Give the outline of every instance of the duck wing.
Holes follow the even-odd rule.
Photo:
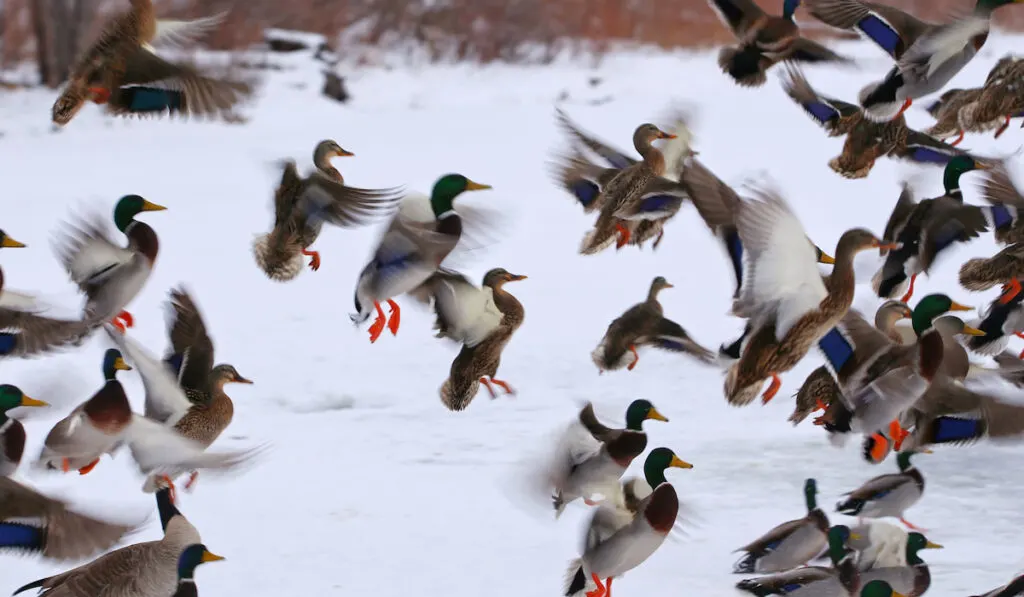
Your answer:
[[[894,152],[897,157],[910,160],[917,163],[944,165],[954,157],[961,155],[969,155],[968,153],[942,141],[918,131],[909,130],[904,144]]]
[[[182,286],[172,290],[167,304],[168,324],[168,336],[171,344],[169,354],[165,356],[163,363],[175,374],[178,385],[185,390],[186,396],[191,402],[191,397],[210,396],[210,377],[214,364],[214,347],[202,317],[193,299]]]
[[[621,434],[623,430],[609,428],[600,422],[596,416],[593,408],[593,404],[588,402],[579,413],[579,422],[595,440],[602,443],[606,443],[616,440]]]
[[[894,7],[872,2],[864,2],[857,0],[809,0],[805,3],[811,15],[815,18],[829,26],[845,30],[856,30],[872,41],[895,60],[899,60],[913,43],[923,34],[931,30],[934,26]]]
[[[320,172],[315,172],[307,179],[305,187],[297,200],[297,209],[301,210],[307,217],[341,227],[350,227],[364,225],[379,217],[392,215],[404,196],[404,189],[400,187],[372,190],[348,186]]]
[[[228,15],[226,11],[211,16],[192,20],[182,20],[160,19],[156,20],[156,30],[153,38],[149,43],[154,46],[162,46],[172,48],[179,48],[197,41],[210,33],[222,24]]]
[[[914,194],[911,187],[907,182],[903,182],[901,192],[897,201],[886,223],[883,233],[883,243],[888,244],[896,242],[912,215],[918,204],[914,198]],[[887,254],[887,249],[881,252],[883,256]]]
[[[602,190],[623,170],[614,168],[604,168],[590,162],[581,153],[577,151],[567,155],[559,155],[552,165],[552,173],[557,183],[571,193],[587,214],[602,209],[606,202]]]
[[[446,337],[469,347],[477,345],[497,330],[503,321],[503,315],[494,302],[492,288],[478,287],[463,275],[442,269],[424,284],[430,288],[437,320],[435,326],[438,331],[438,337]]]
[[[54,248],[65,269],[73,282],[86,294],[91,293],[118,272],[131,265],[135,254],[131,249],[119,246],[112,240],[109,229],[104,220],[97,214],[91,214],[86,217],[68,225],[58,238]]]
[[[605,160],[615,169],[623,169],[635,164],[638,160],[611,146],[599,140],[595,137],[585,132],[568,118],[564,111],[559,108],[556,112],[556,121],[559,126],[572,140],[593,152]]]
[[[708,5],[712,8],[724,25],[730,29],[736,37],[742,39],[753,26],[768,16],[753,0],[708,0]]]
[[[669,351],[686,353],[708,364],[715,362],[716,354],[694,341],[680,325],[666,318],[661,318],[657,325],[656,335],[643,338],[644,343]]]
[[[940,252],[957,242],[967,242],[978,237],[990,227],[984,209],[977,206],[964,204],[947,196],[936,199],[921,232],[921,240],[918,254],[922,270],[927,273]]]
[[[780,195],[773,191],[754,189],[753,198],[742,201],[737,220],[737,228],[745,252],[743,260],[744,270],[739,302],[744,312],[756,313],[756,319],[766,320],[774,319],[777,339],[781,339],[798,320],[818,307],[828,294],[808,246],[807,236],[798,219]]]
[[[686,188],[677,183],[661,177],[652,177],[647,182],[636,198],[629,201],[614,213],[615,218],[630,220],[653,220],[666,219],[676,214],[685,200],[690,199]]]
[[[897,66],[901,72],[913,74],[921,78],[932,76],[939,68],[962,53],[969,47],[973,50],[973,39],[988,32],[991,25],[989,16],[972,15],[947,24],[935,25],[919,36],[902,55],[897,57]]]
[[[126,358],[137,370],[142,379],[145,391],[145,417],[170,428],[174,426],[193,406],[171,369],[162,361],[132,339],[118,332],[109,324],[104,324],[104,329]]]
[[[172,428],[149,418],[136,415],[124,434],[124,438],[141,473],[146,476],[177,475],[190,471],[200,470],[223,471],[232,470],[249,463],[257,456],[266,450],[266,446],[259,446],[255,448],[222,452],[207,451],[202,445],[185,437]]]
[[[783,89],[791,99],[801,106],[808,115],[813,119],[831,136],[840,136],[848,134],[861,120],[864,111],[859,106],[819,94],[809,83],[799,68],[791,64],[787,64],[786,72],[783,79]]]

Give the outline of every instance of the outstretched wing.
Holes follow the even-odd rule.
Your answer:
[[[786,73],[783,80],[783,88],[787,95],[802,107],[804,111],[822,126],[830,136],[838,136],[848,134],[859,120],[858,116],[863,114],[862,109],[858,106],[819,94],[809,83],[800,69],[792,65],[787,65]]]
[[[313,172],[298,200],[297,206],[308,218],[323,221],[339,227],[352,227],[366,224],[376,218],[393,215],[404,195],[404,189],[400,187],[372,190],[348,186],[319,172]]]
[[[686,188],[678,183],[659,177],[652,177],[644,187],[637,202],[630,202],[614,214],[618,218],[628,220],[656,220],[668,218],[676,214],[681,207],[684,201],[689,199],[689,194]]]
[[[621,170],[613,168],[604,168],[590,163],[581,153],[577,151],[569,155],[559,155],[556,162],[552,164],[552,173],[559,184],[573,195],[576,200],[584,209],[588,213],[601,209],[604,203],[602,190]]]
[[[761,8],[752,0],[708,0],[709,6],[714,10],[721,20],[734,34],[738,38],[744,37],[749,29],[759,21],[767,16]]]
[[[192,406],[183,389],[178,385],[177,380],[166,364],[158,359],[135,341],[118,332],[109,324],[104,324],[104,329],[121,351],[124,356],[138,371],[145,389],[145,417],[172,428],[183,417]]]
[[[883,243],[894,243],[901,234],[903,229],[906,225],[918,204],[914,199],[913,192],[909,184],[905,182],[902,185],[901,193],[885,226],[883,236]],[[883,257],[888,253],[888,249],[884,249],[879,252]]]
[[[178,20],[160,19],[156,21],[156,32],[150,43],[155,46],[178,48],[194,42],[210,33],[224,22],[227,16],[228,12],[222,12],[212,16],[191,20]]]
[[[605,160],[615,169],[622,169],[637,163],[636,159],[631,157],[585,132],[572,122],[562,109],[556,109],[556,121],[562,129],[572,140],[593,152]]]
[[[168,305],[168,336],[171,344],[169,354],[165,356],[164,361],[176,375],[178,383],[190,397],[197,394],[208,395],[210,389],[210,377],[214,364],[214,346],[208,334],[201,314],[192,298],[182,286],[171,290]]]
[[[905,148],[896,152],[897,157],[910,160],[918,163],[927,164],[945,165],[954,157],[961,155],[967,155],[967,152],[918,131],[910,130],[906,139]]]
[[[803,37],[798,37],[793,41],[788,50],[784,53],[787,60],[811,64],[824,62],[849,64],[853,62],[850,58],[837,53],[817,42]]]
[[[609,428],[601,423],[597,418],[593,408],[593,404],[588,402],[579,414],[579,421],[590,434],[593,438],[602,443],[606,443],[615,439],[621,434],[621,430]]]
[[[55,244],[57,254],[72,281],[84,292],[88,293],[96,286],[102,283],[121,268],[130,265],[135,254],[130,250],[116,245],[112,238],[104,220],[97,214],[91,214],[86,218],[69,225]]]
[[[436,328],[439,336],[450,338],[469,347],[475,346],[496,331],[504,318],[494,302],[492,289],[477,287],[463,275],[449,271],[439,271],[428,282],[433,294],[435,312],[437,316]]]
[[[716,355],[693,340],[680,325],[666,318],[662,318],[657,326],[656,335],[644,338],[644,342],[665,350],[686,353],[708,364],[715,362]]]
[[[919,36],[929,29],[930,25],[903,11],[888,5],[856,0],[808,0],[806,4],[811,16],[826,24],[840,29],[857,31],[872,41],[895,60],[899,60]]]

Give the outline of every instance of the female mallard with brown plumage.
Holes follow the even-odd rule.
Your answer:
[[[557,518],[568,504],[581,498],[589,505],[597,505],[588,498],[596,494],[606,494],[612,491],[634,459],[646,449],[648,439],[642,423],[647,420],[669,421],[648,400],[638,399],[630,403],[625,414],[626,427],[622,429],[611,429],[598,420],[591,403],[587,403],[581,410],[576,420],[569,426],[558,447],[549,474],[549,483],[553,490],[552,501]]]
[[[669,448],[660,447],[651,451],[644,464],[645,481],[654,491],[643,501],[636,514],[630,522],[611,535],[602,540],[588,541],[583,555],[571,563],[567,574],[568,584],[563,595],[571,597],[584,593],[589,597],[612,597],[610,592],[612,580],[635,568],[651,556],[662,544],[675,525],[679,507],[678,496],[675,489],[665,478],[665,471],[671,467],[690,469],[692,465],[682,460]]]
[[[990,73],[982,92],[976,100],[964,106],[958,113],[961,139],[964,132],[987,132],[995,129],[994,137],[998,138],[1008,128],[1012,118],[1024,116],[1024,60],[1008,56],[1000,60]]]
[[[838,241],[832,275],[823,279],[806,245],[806,234],[792,210],[778,194],[770,191],[754,189],[754,196],[742,203],[737,221],[739,234],[746,252],[744,284],[734,310],[749,316],[752,331],[743,345],[740,359],[730,367],[723,387],[728,403],[738,406],[747,405],[755,399],[764,381],[770,378],[772,382],[762,399],[767,404],[782,386],[779,374],[790,370],[805,356],[812,344],[828,332],[845,314],[853,301],[854,285],[853,259],[857,253],[872,248],[887,248],[873,233],[859,228],[846,231]]]
[[[636,165],[639,160],[587,133],[569,119],[560,108],[556,113],[556,120],[573,144],[573,156],[568,160],[573,163],[579,162],[579,172],[574,172],[567,178],[561,175],[564,169],[556,172],[561,184],[569,190],[588,214],[595,199],[600,193],[599,178],[613,175],[595,164],[583,165],[588,163],[584,155],[588,151],[600,157],[613,170],[620,170]],[[673,116],[672,136],[660,149],[666,168],[661,176],[671,182],[681,182],[680,177],[687,161],[696,153],[689,147],[693,135],[688,126],[686,115],[678,111]],[[664,214],[657,218],[636,220],[621,220],[617,223],[629,232],[627,244],[642,247],[646,241],[654,239],[653,248],[657,249],[663,237],[665,224],[677,214],[682,202],[668,206]]]
[[[1004,285],[1004,292],[999,301],[1005,304],[1014,299],[1021,291],[1021,286],[1013,272],[1018,269],[1020,244],[1024,244],[1024,221],[1018,216],[1024,208],[1024,196],[1014,183],[1004,162],[999,162],[990,167],[981,189],[982,197],[991,205],[983,209],[993,228],[996,241],[1009,246],[991,259],[971,259],[963,265],[960,272],[961,284],[972,290],[983,290],[1000,283]],[[995,283],[982,288],[989,280]]]
[[[939,99],[928,106],[927,111],[932,117],[936,119],[936,123],[924,131],[925,134],[944,140],[949,137],[957,137],[949,144],[955,147],[963,140],[965,133],[960,126],[960,112],[962,108],[976,101],[982,95],[983,87],[962,89],[951,89],[944,92]]]
[[[783,0],[783,11],[781,16],[769,15],[752,0],[708,0],[709,5],[740,42],[738,46],[722,48],[717,59],[720,68],[741,86],[754,87],[762,85],[766,82],[766,71],[779,62],[792,61],[811,63],[851,63],[850,59],[836,53],[816,42],[801,36],[799,28],[794,19],[794,14],[801,0]]]
[[[151,44],[177,44],[193,40],[221,23],[223,15],[191,21],[168,21],[156,19],[151,0],[130,0],[131,8],[113,17],[95,41],[80,56],[71,70],[67,84],[52,108],[52,122],[62,126],[69,122],[88,100],[106,106],[108,113],[121,116],[130,115],[212,116],[223,115],[252,92],[251,85],[238,81],[219,80],[202,74],[192,66],[168,61],[156,55]]]
[[[619,168],[601,168],[584,159],[577,149],[572,155],[560,157],[555,173],[560,184],[572,193],[587,213],[598,211],[599,215],[593,230],[587,233],[581,245],[580,253],[585,255],[597,253],[607,247],[618,233],[617,249],[629,243],[632,232],[630,226],[643,220],[660,220],[677,212],[687,196],[679,184],[665,178],[666,160],[662,152],[651,144],[657,139],[674,139],[677,135],[666,133],[651,123],[644,123],[636,129],[633,136],[634,146],[643,159],[633,164]]]
[[[954,156],[967,155],[964,151],[908,127],[903,116],[887,122],[875,122],[865,117],[863,109],[856,105],[820,94],[811,86],[798,68],[789,65],[782,85],[787,94],[832,137],[845,137],[842,153],[828,161],[830,168],[845,178],[855,179],[867,177],[879,157],[887,157],[907,160],[920,164],[946,165]]]
[[[962,142],[966,132],[984,132],[990,126],[988,122],[975,122],[978,117],[983,117],[986,112],[1004,95],[1007,88],[1003,83],[1006,75],[1012,75],[1017,61],[1011,56],[1005,56],[991,69],[983,86],[969,89],[951,89],[943,93],[938,100],[932,103],[926,110],[938,121],[925,132],[939,138],[957,136],[951,145],[955,146]],[[999,126],[1000,117],[992,128]],[[982,97],[986,98],[983,103],[978,104]],[[985,109],[980,109],[983,104]]]
[[[826,410],[834,402],[841,399],[841,391],[833,375],[826,366],[821,366],[810,374],[796,394],[796,408],[788,420],[796,426],[816,410]],[[913,311],[904,302],[891,300],[882,304],[876,312],[874,322],[876,328],[884,333],[896,343],[904,343],[904,339],[895,326],[898,321],[911,318]]]
[[[828,545],[829,520],[826,514],[818,506],[816,501],[818,492],[815,479],[810,478],[805,481],[804,490],[807,513],[805,517],[785,522],[775,527],[754,541],[736,551],[743,552],[744,556],[734,565],[733,572],[742,574],[783,572],[806,564],[824,550]]]
[[[97,326],[108,321],[121,332],[134,325],[134,318],[125,308],[137,295],[146,284],[155,264],[159,249],[159,240],[154,230],[148,224],[134,219],[139,213],[150,211],[161,211],[167,209],[136,195],[128,195],[121,198],[115,206],[113,217],[115,224],[128,240],[127,247],[118,246],[111,237],[104,223],[95,217],[83,222],[72,224],[57,248],[58,256],[71,279],[86,296],[83,318]]]
[[[302,269],[304,256],[311,256],[310,270],[317,271],[321,263],[319,252],[308,249],[319,238],[324,222],[339,227],[353,227],[367,224],[375,216],[384,216],[394,211],[402,197],[401,188],[370,190],[347,186],[341,173],[329,163],[332,157],[349,157],[355,154],[341,148],[334,140],[323,140],[314,148],[313,163],[316,169],[306,177],[300,177],[295,162],[291,160],[284,162],[281,180],[275,190],[273,228],[269,233],[256,236],[253,242],[253,253],[257,264],[271,280],[286,281],[295,278]]]
[[[521,303],[503,287],[506,283],[528,279],[525,275],[512,274],[502,268],[495,268],[486,273],[481,287],[477,287],[464,275],[441,269],[412,294],[423,300],[432,301],[436,317],[437,337],[447,338],[461,344],[462,348],[452,363],[448,377],[440,388],[441,401],[451,410],[460,411],[466,408],[478,392],[482,382],[493,399],[497,397],[494,384],[510,395],[516,392],[505,381],[495,378],[500,365],[502,351],[524,320],[525,311]]]
[[[714,363],[714,354],[691,339],[685,330],[678,324],[664,317],[663,309],[658,300],[658,295],[661,290],[674,287],[663,277],[659,276],[653,280],[646,300],[632,307],[609,324],[605,334],[597,348],[591,353],[591,358],[600,371],[620,369],[625,366],[629,371],[635,367],[639,359],[637,348],[643,346],[650,346],[690,355],[705,363]]]
[[[999,285],[1004,286],[1006,290],[998,300],[1003,303],[1009,303],[1020,291],[1021,287],[1019,279],[1024,276],[1024,243],[1015,243],[1004,248],[990,258],[972,258],[962,265],[959,272],[959,281],[964,288],[974,291],[984,291]]]
[[[773,595],[814,595],[822,597],[852,597],[860,583],[860,573],[856,564],[856,553],[847,546],[852,533],[846,525],[837,525],[830,528],[827,533],[828,553],[833,567],[813,566],[804,566],[788,571],[740,581],[736,585],[736,589],[762,597]]]
[[[944,195],[915,202],[910,186],[904,183],[902,191],[885,227],[884,238],[887,243],[897,243],[897,248],[882,254],[886,260],[872,278],[872,287],[880,298],[892,298],[905,287],[907,291],[900,300],[907,302],[912,296],[917,275],[928,272],[941,253],[958,242],[968,242],[987,230],[993,220],[999,222],[996,208],[964,204],[960,178],[970,171],[990,169],[992,167],[967,156],[956,156],[946,165],[943,176]]]

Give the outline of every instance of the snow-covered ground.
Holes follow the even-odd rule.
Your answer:
[[[30,248],[1,252],[5,285],[39,294],[71,313],[80,302],[47,244],[62,219],[84,206],[108,212],[118,197],[135,192],[169,209],[141,216],[160,234],[161,250],[154,275],[133,305],[134,337],[159,354],[167,344],[161,308],[171,286],[184,282],[195,294],[216,344],[217,360],[233,363],[255,386],[229,386],[236,405],[235,421],[217,445],[272,441],[274,450],[245,476],[204,479],[178,503],[212,550],[228,559],[198,572],[203,595],[559,595],[568,561],[576,556],[587,508],[574,504],[556,523],[547,500],[524,497],[530,471],[587,399],[609,424],[620,425],[626,404],[639,396],[651,400],[672,422],[648,424],[650,447],[668,446],[696,467],[669,474],[687,508],[683,537],[669,542],[645,564],[614,584],[619,594],[721,594],[733,590],[733,550],[779,522],[804,515],[802,481],[816,477],[825,507],[872,475],[896,470],[892,460],[873,468],[859,457],[857,442],[835,449],[809,420],[796,429],[786,422],[793,394],[821,358],[815,353],[784,378],[783,389],[771,405],[734,409],[722,397],[723,374],[671,353],[644,352],[635,371],[599,375],[589,356],[611,319],[644,297],[652,277],[662,274],[676,286],[661,295],[666,312],[709,348],[735,336],[742,324],[726,314],[733,282],[723,254],[692,208],[682,209],[656,252],[631,248],[583,258],[575,251],[591,220],[548,178],[546,161],[562,142],[553,119],[557,98],[572,118],[597,135],[628,150],[633,128],[680,102],[695,108],[695,145],[705,163],[729,183],[768,172],[794,206],[813,240],[831,252],[843,229],[860,225],[881,233],[903,176],[918,176],[924,192],[941,193],[941,170],[880,160],[868,180],[845,181],[826,165],[842,148],[784,96],[775,73],[762,90],[736,88],[715,66],[714,54],[628,52],[611,56],[599,67],[565,64],[541,68],[444,66],[346,73],[355,100],[344,107],[319,97],[320,76],[312,69],[272,73],[244,125],[110,120],[89,106],[63,132],[50,133],[51,93],[22,92],[0,95],[5,205],[0,227]],[[401,184],[424,192],[443,173],[459,172],[495,188],[463,199],[502,212],[499,242],[473,254],[472,278],[497,265],[530,278],[508,287],[525,305],[527,318],[505,352],[500,376],[520,391],[516,398],[478,397],[466,413],[449,413],[437,395],[456,350],[431,335],[432,316],[406,299],[399,335],[386,334],[374,345],[349,322],[354,284],[378,230],[327,230],[317,244],[324,266],[282,286],[266,279],[251,260],[250,239],[269,226],[275,160],[292,156],[306,169],[315,143],[331,137],[358,157],[335,161],[351,185],[374,187]],[[1021,566],[1019,530],[1024,521],[1019,448],[982,445],[917,458],[928,484],[924,499],[907,516],[947,549],[927,552],[936,596],[978,594],[1008,580]],[[50,425],[99,388],[105,337],[101,333],[79,350],[46,359],[4,362],[2,379],[55,406],[24,415],[30,439],[25,461],[34,457]],[[124,454],[84,477],[20,473],[29,482],[93,511],[132,517],[156,512]],[[887,58],[866,42],[841,46],[865,59],[861,70],[807,69],[808,79],[821,91],[846,99],[890,67]],[[919,280],[917,296],[943,290],[962,303],[985,306],[997,291],[972,296],[955,283],[959,262],[995,251],[989,236],[954,252],[932,278]],[[0,595],[61,568],[33,559],[0,557]],[[953,84],[976,86],[994,62],[1021,39],[996,36]],[[1001,139],[969,136],[964,147],[1009,155],[1024,141],[1015,124]],[[863,254],[856,305],[872,314],[876,301],[867,282],[877,258]],[[134,402],[142,407],[142,386],[132,372],[122,376]],[[932,121],[919,106],[907,114],[912,126],[923,128]],[[138,539],[161,536],[155,517]]]

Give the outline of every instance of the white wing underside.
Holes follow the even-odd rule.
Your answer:
[[[883,428],[913,404],[927,390],[929,382],[922,377],[911,367],[901,367],[880,377],[866,386],[849,399],[853,408],[854,418],[851,428],[862,433],[872,433]]]
[[[26,312],[38,312],[46,308],[35,296],[25,293],[9,290],[5,288],[0,293],[0,308],[4,308],[9,309]]]
[[[989,19],[984,17],[971,17],[940,27],[931,34],[923,36],[912,45],[902,57],[898,67],[902,70],[912,69],[916,63],[927,61],[928,67],[925,76],[930,77],[944,64],[963,52],[971,43],[974,37],[987,31],[990,26]]]
[[[771,196],[766,200],[746,200],[741,204],[737,227],[744,248],[743,259],[744,280],[738,300],[744,312],[755,314],[758,319],[767,319],[774,314],[776,321],[776,339],[780,341],[798,320],[819,306],[827,292],[802,225],[787,205],[778,197]]]
[[[132,251],[124,247],[117,246],[110,238],[98,231],[97,235],[88,237],[78,246],[78,250],[71,258],[67,264],[68,271],[72,279],[77,285],[85,282],[96,283],[108,278],[121,268],[130,264],[134,255]]]
[[[126,358],[138,371],[145,389],[145,416],[172,428],[188,411],[192,405],[168,366],[136,342],[114,330],[110,324],[105,324],[104,328]]]
[[[494,303],[492,290],[488,288],[480,288],[467,284],[443,280],[435,296],[436,307],[450,326],[447,334],[467,346],[476,346],[492,333],[500,326],[503,316]]]
[[[223,23],[228,13],[224,12],[211,16],[189,21],[179,20],[156,20],[156,32],[151,44],[155,46],[161,46],[171,48],[178,48],[194,42],[211,32]]]
[[[600,451],[602,445],[577,421],[573,421],[564,431],[559,441],[553,457],[549,465],[549,473],[555,486],[559,486],[569,476],[571,467],[581,463]]]
[[[252,452],[206,452],[203,446],[185,437],[172,428],[136,414],[125,432],[124,438],[139,469],[145,475],[175,475],[194,470],[205,469],[221,469],[233,467],[247,459]]]

